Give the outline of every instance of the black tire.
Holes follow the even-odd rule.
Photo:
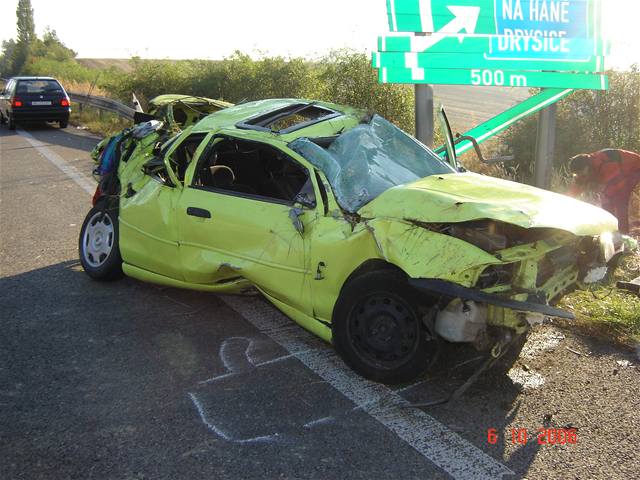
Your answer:
[[[122,277],[122,261],[119,249],[119,237],[118,214],[117,208],[109,208],[101,202],[89,211],[83,223],[79,237],[79,256],[83,269],[92,279],[100,281],[111,281]]]
[[[59,127],[62,129],[64,129],[68,127],[68,120],[64,120],[59,122]]]
[[[7,125],[9,130],[14,130],[16,129],[16,125],[15,120],[11,117],[9,116],[7,120]]]
[[[4,125],[6,122],[6,120],[3,114],[0,111],[0,125]]]
[[[334,308],[332,326],[334,347],[348,366],[367,379],[387,384],[396,384],[409,382],[426,371],[438,350],[438,340],[428,332],[421,319],[418,308],[419,303],[417,295],[408,284],[406,276],[402,273],[394,270],[381,270],[363,274],[345,284]]]

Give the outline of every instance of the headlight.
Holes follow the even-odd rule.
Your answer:
[[[615,254],[616,252],[616,248],[614,242],[614,237],[611,232],[607,232],[602,234],[599,238],[600,248],[601,253],[604,263],[608,263]]]

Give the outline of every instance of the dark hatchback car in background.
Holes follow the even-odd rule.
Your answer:
[[[0,95],[0,123],[8,123],[8,128],[12,130],[19,124],[39,122],[58,122],[61,128],[67,128],[70,112],[70,99],[62,86],[56,79],[49,77],[15,77],[10,79]]]

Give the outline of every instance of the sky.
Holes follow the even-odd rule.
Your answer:
[[[36,30],[40,35],[48,25],[55,30],[64,43],[78,52],[79,58],[127,58],[131,57],[183,59],[187,58],[220,59],[240,50],[253,56],[268,55],[299,56],[316,58],[335,48],[349,48],[362,51],[370,51],[375,48],[377,36],[388,32],[385,0],[230,0],[185,0],[168,3],[156,0],[31,0],[35,15]],[[634,63],[640,63],[640,0],[603,0],[606,32],[614,47],[606,65],[623,69]],[[0,40],[15,37],[15,18],[10,2],[17,6],[17,0],[5,2],[0,20]]]

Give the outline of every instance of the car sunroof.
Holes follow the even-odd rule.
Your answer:
[[[341,115],[341,113],[331,109],[311,103],[297,103],[249,119],[236,124],[236,128],[257,130],[283,134],[289,133],[319,122]]]

